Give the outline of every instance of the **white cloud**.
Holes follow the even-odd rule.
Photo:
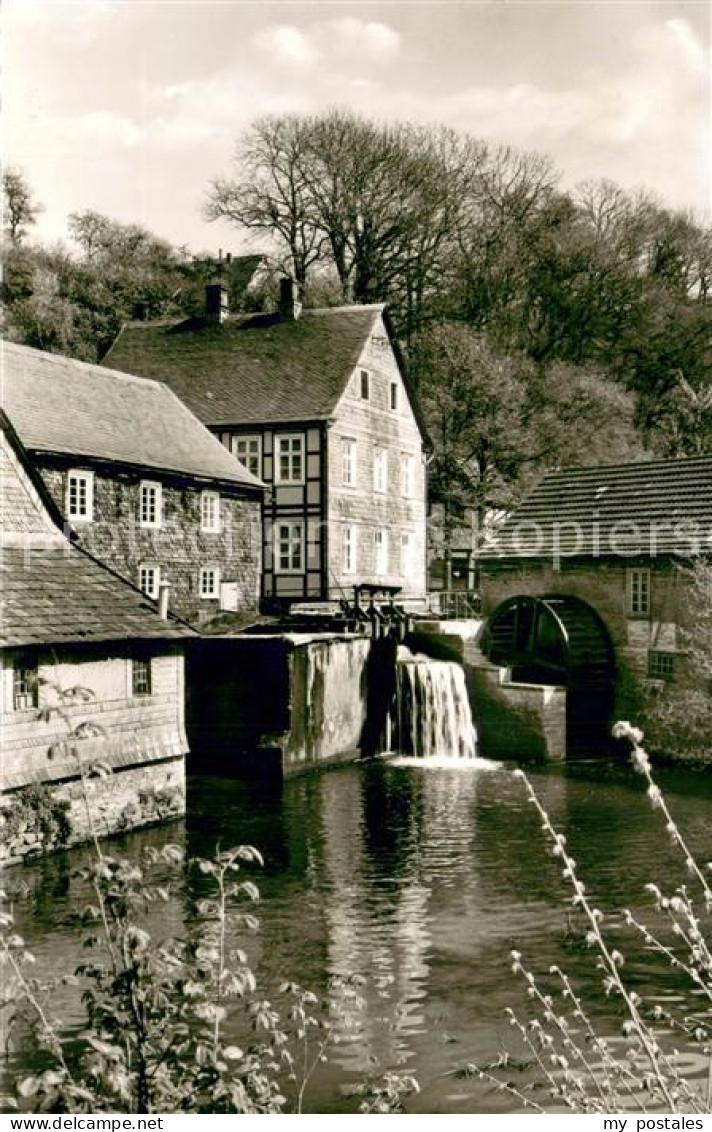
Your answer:
[[[336,60],[350,59],[356,63],[361,62],[384,63],[391,62],[399,54],[401,47],[401,37],[395,30],[384,24],[376,22],[368,22],[352,17],[342,18],[318,22],[314,27],[313,35],[320,46],[322,55],[326,58]]]
[[[268,25],[258,30],[251,38],[252,44],[261,52],[279,62],[291,65],[303,66],[316,62],[319,57],[319,51],[308,36],[297,28],[289,25],[280,24],[278,25]]]
[[[60,232],[67,210],[90,206],[129,218],[133,210],[145,207],[144,222],[163,231],[170,215],[176,237],[184,225],[186,240],[196,228],[201,195],[210,176],[227,171],[235,140],[256,116],[272,113],[314,113],[330,105],[343,105],[373,117],[444,123],[486,139],[552,154],[568,182],[606,175],[625,185],[648,184],[676,204],[708,208],[709,120],[708,54],[690,24],[680,17],[638,24],[628,39],[622,64],[603,54],[597,67],[584,68],[567,87],[544,78],[531,82],[532,72],[515,67],[503,68],[496,79],[471,80],[457,90],[444,70],[437,88],[434,76],[414,67],[415,37],[403,40],[392,27],[357,16],[315,19],[301,29],[288,23],[271,23],[240,39],[229,62],[211,73],[186,67],[165,69],[162,83],[153,69],[139,69],[126,91],[113,79],[90,99],[56,98],[62,83],[47,64],[11,68],[6,81],[6,151],[8,159],[23,165],[48,209],[43,224],[56,214],[55,229]],[[99,4],[104,19],[116,10],[113,4]],[[22,50],[28,54],[33,41],[23,31]],[[24,7],[26,0],[10,0],[10,8]],[[39,5],[27,2],[36,17]]]
[[[97,111],[71,118],[50,120],[50,130],[69,142],[71,138],[80,143],[110,149],[115,146],[130,147],[138,143],[141,139],[143,131],[134,121],[127,117],[108,112]]]
[[[525,82],[496,85],[476,85],[440,93],[399,82],[401,71],[373,71],[389,52],[402,50],[399,37],[383,24],[368,23],[355,17],[322,21],[312,25],[309,37],[283,24],[260,29],[261,57],[270,42],[279,46],[269,57],[279,66],[286,57],[298,64],[289,83],[281,82],[274,69],[243,54],[231,67],[206,78],[144,91],[154,119],[166,119],[154,135],[165,140],[173,117],[185,124],[175,130],[177,145],[181,129],[189,136],[189,122],[209,123],[216,134],[233,139],[260,113],[314,112],[326,105],[346,104],[366,114],[449,124],[490,140],[551,153],[570,181],[606,174],[626,184],[648,183],[673,200],[706,208],[706,180],[709,151],[709,114],[706,51],[689,24],[683,19],[667,20],[638,29],[629,42],[625,68],[602,66],[583,71],[575,86],[561,87]],[[319,56],[319,67],[307,67],[300,61]]]
[[[288,66],[304,67],[319,61],[327,69],[335,66],[372,64],[376,65],[392,62],[401,51],[401,37],[397,31],[383,23],[363,20],[354,16],[314,22],[306,31],[288,24],[268,24],[257,30],[252,36],[250,42],[267,61]]]

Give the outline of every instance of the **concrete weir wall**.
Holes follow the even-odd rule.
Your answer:
[[[186,724],[190,749],[189,772],[242,776],[263,772],[291,775],[312,767],[353,759],[359,755],[367,717],[369,668],[372,642],[364,637],[296,633],[271,636],[246,635],[230,638],[204,638],[194,643],[188,655]]]
[[[518,683],[510,681],[507,669],[484,665],[470,669],[472,694],[474,699],[481,754],[494,759],[512,758],[541,761],[563,761],[566,757],[567,730],[566,723],[567,689],[558,686]]]

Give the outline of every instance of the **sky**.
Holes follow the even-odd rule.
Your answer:
[[[608,177],[628,188],[646,186],[674,207],[689,208],[709,220],[712,153],[710,39],[711,8],[707,0],[477,0],[401,0],[397,2],[252,2],[248,0],[78,0],[3,0],[3,153],[6,164],[21,167],[44,209],[35,234],[46,241],[65,238],[68,213],[92,209],[124,222],[137,222],[191,251],[246,250],[252,245],[222,221],[210,224],[200,214],[211,177],[229,175],[240,134],[260,115],[344,106],[372,117],[447,124],[489,141],[547,153],[554,160],[568,188],[585,179]]]

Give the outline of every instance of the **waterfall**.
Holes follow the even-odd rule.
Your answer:
[[[408,649],[401,647],[398,652],[395,717],[391,734],[391,749],[420,758],[443,756],[473,760],[476,756],[476,735],[471,713],[463,668],[459,664],[412,654]]]

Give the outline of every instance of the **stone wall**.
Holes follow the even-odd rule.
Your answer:
[[[330,597],[341,597],[356,581],[375,582],[402,587],[404,597],[421,597],[426,591],[426,547],[425,463],[422,438],[384,325],[380,320],[356,366],[351,380],[336,410],[335,420],[328,433],[328,498]],[[374,459],[377,449],[388,452],[387,486],[385,491],[374,490]],[[344,533],[347,526],[356,527],[356,558],[352,574],[344,571]],[[388,565],[384,574],[377,571],[375,537],[377,529],[388,533]],[[344,483],[344,448],[348,441],[355,443],[355,473],[353,486]],[[411,457],[412,480],[409,495],[404,494],[402,459],[406,454]],[[360,393],[360,372],[363,368],[369,371],[369,400],[362,399]],[[390,382],[397,384],[397,408],[390,408]],[[409,534],[407,560],[403,559],[401,537]]]
[[[217,533],[201,531],[201,487],[152,474],[143,475],[114,471],[110,474],[94,470],[94,521],[74,523],[80,545],[133,584],[139,585],[139,568],[141,564],[157,565],[171,583],[171,609],[190,622],[199,623],[215,615],[222,608],[220,599],[202,599],[198,590],[201,567],[218,567],[221,585],[232,586],[233,604],[237,611],[258,609],[261,583],[261,501],[260,497],[220,491],[221,530]],[[139,492],[142,479],[162,483],[163,519],[160,528],[142,527],[138,520]],[[68,466],[39,457],[42,475],[57,505],[66,515],[66,490]],[[85,466],[72,463],[72,468]]]
[[[479,644],[484,622],[478,619],[464,621],[418,621],[417,628],[405,641],[411,649],[438,659],[452,660],[462,664],[465,670],[470,704],[478,737],[478,753],[486,758],[526,759],[540,761],[558,761],[566,758],[567,738],[567,690],[561,687],[516,683],[511,681],[509,670],[491,664],[482,654]]]
[[[564,761],[567,750],[567,693],[564,687],[527,684],[511,682],[507,670],[485,664],[468,670],[479,750],[486,758],[543,761]]]
[[[99,730],[98,736],[80,742],[83,762],[98,761],[115,768],[185,755],[183,649],[150,642],[134,655],[150,659],[152,687],[151,695],[132,695],[132,659],[134,652],[121,642],[100,647],[67,646],[36,653],[40,684],[38,708],[13,709],[13,654],[9,649],[0,660],[0,681],[2,692],[2,758],[0,789],[4,790],[76,777],[76,761],[62,745],[80,724],[90,724]],[[59,698],[58,688],[66,692],[77,687],[87,690],[87,698],[69,706]],[[48,718],[41,718],[40,709],[62,707],[63,715],[54,710]]]
[[[17,863],[24,859],[89,841],[92,835],[81,780],[75,780],[45,785],[41,792],[36,788],[0,794],[0,866]],[[185,814],[185,765],[182,757],[119,770],[107,776],[88,778],[86,784],[93,826],[98,836],[103,837],[177,818]],[[62,829],[56,819],[62,813],[67,827]]]

